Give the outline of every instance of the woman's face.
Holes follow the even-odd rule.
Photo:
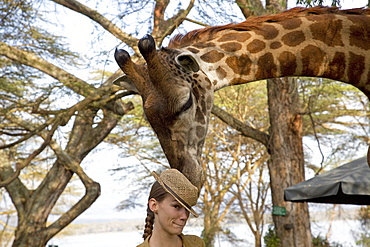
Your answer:
[[[155,230],[161,230],[166,232],[171,235],[177,235],[181,234],[189,216],[189,211],[180,204],[174,198],[174,197],[168,194],[163,201],[159,202],[152,198],[151,201],[152,208],[151,209],[155,214],[155,221],[154,228],[159,228]]]

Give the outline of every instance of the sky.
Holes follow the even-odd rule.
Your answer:
[[[117,205],[127,194],[127,189],[131,186],[124,181],[115,180],[118,177],[112,177],[109,171],[115,164],[128,164],[136,161],[133,159],[123,159],[119,157],[120,150],[105,150],[100,150],[89,155],[83,163],[87,174],[93,179],[101,184],[102,191],[101,195],[95,203],[77,219],[79,220],[124,219],[145,218],[145,211],[139,210],[125,211],[119,212],[114,209]],[[109,52],[102,60],[107,59],[113,61],[113,51],[120,42],[112,36],[105,38],[94,45],[97,47],[91,46],[91,39],[96,32],[89,19],[64,8],[61,12],[62,15],[55,16],[58,26],[56,27],[60,33],[67,37],[67,41],[72,49],[81,53],[87,56],[91,56],[95,49],[104,49]],[[367,5],[367,0],[343,0],[342,9],[361,7]],[[91,68],[86,68],[85,70],[77,69],[72,72],[78,77],[85,80],[90,77]],[[110,63],[104,67],[104,64],[99,64],[99,66],[94,66],[94,69],[114,71],[119,67],[114,63]],[[288,8],[295,7],[295,0],[288,3]]]

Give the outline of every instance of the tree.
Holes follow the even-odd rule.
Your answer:
[[[40,23],[39,14],[35,10],[34,3],[26,1],[6,1],[1,3],[2,8],[8,10],[2,13],[2,39],[0,43],[1,67],[1,102],[3,107],[1,116],[1,149],[8,150],[12,148],[14,152],[6,162],[2,162],[0,166],[0,183],[6,190],[12,201],[17,212],[17,225],[14,238],[13,246],[45,246],[48,240],[60,231],[92,204],[100,194],[100,185],[89,178],[79,165],[86,155],[102,141],[116,125],[121,116],[131,109],[131,104],[121,102],[119,97],[113,96],[118,90],[116,86],[103,85],[98,89],[46,60],[63,59],[74,64],[76,56],[64,48],[59,37],[51,35],[39,27]],[[55,205],[75,173],[85,186],[86,192],[75,205],[67,210],[55,221],[51,223],[46,222]],[[48,164],[49,170],[44,176],[42,181],[32,188],[19,176],[27,166]],[[62,93],[73,94],[77,102],[81,96],[85,98],[70,106],[62,106],[56,101],[57,95]],[[67,124],[70,132],[67,141],[57,139],[57,133],[63,129]],[[46,82],[36,82],[41,79],[45,78]],[[43,73],[51,77],[43,77]]]
[[[368,246],[370,242],[369,228],[370,224],[369,222],[370,218],[370,207],[368,206],[362,206],[358,211],[358,217],[360,221],[361,225],[361,230],[358,234],[357,232],[357,238],[356,245],[361,246]]]
[[[223,226],[225,222],[246,222],[255,238],[255,246],[261,246],[261,238],[267,205],[266,200],[269,185],[266,179],[266,168],[267,153],[262,144],[243,136],[236,131],[230,130],[229,126],[213,116],[210,122],[210,130],[205,144],[203,161],[206,178],[201,200],[202,211],[204,215],[204,222],[202,235],[207,246],[215,246],[216,236],[223,235],[231,242],[238,241],[229,229]],[[260,98],[265,96],[264,84],[251,83],[253,84],[222,90],[217,93],[216,104],[221,105],[223,109],[237,117],[242,122],[254,122],[259,129],[267,128],[266,108],[268,104]],[[224,111],[215,105],[213,111]]]
[[[273,207],[288,208],[287,214],[283,216],[273,214],[273,219],[277,234],[281,241],[284,245],[291,246],[311,246],[311,237],[308,208],[307,204],[294,204],[289,202],[285,202],[283,194],[285,188],[304,180],[304,163],[302,141],[302,121],[299,112],[299,98],[295,80],[280,79],[273,79],[267,80],[268,100],[270,125],[269,142],[264,143],[270,155],[269,165],[270,181]],[[270,1],[266,3],[266,7],[264,10],[260,1],[237,1],[239,6],[245,16],[280,12],[286,9],[287,1],[282,2],[276,1]]]

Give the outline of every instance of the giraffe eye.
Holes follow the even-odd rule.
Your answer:
[[[193,103],[193,99],[191,94],[190,92],[189,97],[186,103],[182,106],[180,110],[177,114],[181,114],[181,113],[186,111],[187,110],[191,107]]]

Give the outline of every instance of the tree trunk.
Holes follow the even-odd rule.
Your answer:
[[[46,221],[51,210],[71,178],[73,174],[72,172],[67,170],[57,161],[51,171],[51,172],[55,174],[54,178],[56,178],[53,182],[47,183],[50,191],[46,193],[45,189],[33,194],[31,193],[29,198],[26,201],[25,212],[21,213],[18,212],[18,225],[15,234],[15,238],[12,246],[17,247],[24,247],[28,246],[37,247],[44,247],[49,239],[48,237],[48,232],[46,226]]]
[[[254,235],[255,243],[255,247],[262,247],[262,242],[261,244],[262,240],[261,242],[262,237],[260,231],[256,232]]]
[[[211,191],[210,185],[207,180],[206,180],[204,184],[204,200],[203,213],[204,213],[202,238],[203,238],[206,247],[214,247],[215,245],[215,239],[216,233],[220,230],[218,226],[217,219],[218,221],[218,216],[217,214],[219,209],[219,205],[215,205],[215,202],[209,198],[208,197],[208,196]]]
[[[97,124],[94,120],[98,112],[99,108],[86,109],[79,111],[75,118],[74,125],[70,135],[69,141],[64,151],[53,139],[48,143],[51,148],[56,154],[57,158],[51,169],[50,169],[41,183],[35,190],[29,190],[23,184],[19,178],[16,178],[5,186],[14,204],[17,209],[18,223],[14,238],[13,247],[44,247],[50,239],[70,223],[90,206],[97,199],[100,194],[100,185],[88,177],[80,166],[81,162],[91,150],[97,146],[110,132],[116,125],[121,116],[127,112],[118,115],[107,109],[111,106],[109,101],[103,110],[104,118]],[[86,190],[85,195],[72,207],[51,224],[47,224],[48,218],[54,206],[72,177],[74,173],[78,176],[84,185]],[[14,171],[10,165],[0,164],[0,181],[4,181],[13,175]],[[127,111],[132,108],[128,107]]]
[[[209,217],[208,217],[203,220],[204,224],[203,228],[204,228],[202,236],[203,239],[206,247],[214,247],[215,245],[215,238],[217,230],[213,224],[212,219]]]
[[[277,234],[281,241],[281,246],[298,247],[311,247],[312,245],[309,216],[307,203],[293,203],[284,201],[284,189],[304,180],[304,163],[302,143],[302,120],[299,111],[299,100],[297,86],[293,78],[268,79],[268,99],[271,129],[270,130],[270,142],[268,148],[271,158],[269,162],[270,180],[273,206],[286,207],[286,215],[273,215],[273,220]]]

